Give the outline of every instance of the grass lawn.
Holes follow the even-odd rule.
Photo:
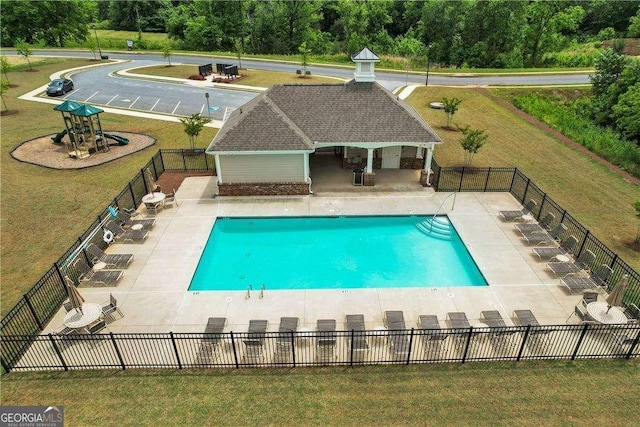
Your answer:
[[[260,87],[269,87],[275,84],[307,84],[334,83],[343,82],[343,79],[314,76],[309,76],[302,78],[293,73],[276,72],[247,69],[243,69],[239,71],[243,77],[231,82],[235,84]],[[184,78],[194,74],[198,74],[198,66],[195,64],[181,64],[171,66],[165,65],[145,67],[137,69],[133,72],[139,74],[163,76],[163,77]]]
[[[447,364],[345,368],[157,371],[146,370],[36,373],[13,373],[3,377],[2,404],[7,405],[65,405],[66,426],[104,424],[105,416],[119,425],[156,425],[160,419],[166,425],[412,425],[499,425],[508,426],[634,425],[640,415],[637,399],[640,390],[637,361],[603,360],[587,360],[572,362],[536,362],[469,364]]]
[[[65,405],[68,425],[105,424],[105,417],[120,425],[156,425],[161,418],[166,425],[304,425],[308,424],[327,425],[569,425],[602,424],[633,425],[640,414],[637,405],[639,365],[637,361],[594,360],[574,362],[459,364],[349,368],[210,370],[165,371],[157,370],[15,373],[2,377],[2,405]],[[1,228],[2,310],[3,316],[75,239],[159,148],[187,148],[189,143],[180,124],[107,114],[101,116],[103,129],[145,133],[157,137],[157,145],[125,158],[84,171],[51,170],[14,161],[8,153],[25,140],[58,131],[63,127],[61,116],[50,105],[17,100],[18,96],[46,82],[51,72],[94,62],[60,59],[33,63],[36,71],[13,71],[8,74],[13,86],[4,97],[11,114],[2,116],[1,160],[2,204]],[[444,113],[426,108],[427,101],[439,100],[443,96],[457,96],[465,99],[454,121],[488,130],[490,142],[477,156],[476,165],[518,166],[637,269],[640,265],[637,254],[623,253],[621,239],[636,229],[627,203],[639,198],[638,190],[591,161],[540,132],[473,89],[421,88],[409,99],[449,144],[437,149],[436,156],[442,165],[460,164],[463,153],[456,143],[460,133],[438,128],[445,123]],[[207,127],[199,137],[198,147],[206,146],[216,131]]]

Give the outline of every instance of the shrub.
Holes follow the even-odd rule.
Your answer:
[[[202,81],[205,80],[205,77],[201,75],[197,74],[198,75],[194,74],[189,76],[188,79],[193,80],[198,80]]]

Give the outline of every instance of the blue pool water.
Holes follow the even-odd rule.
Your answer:
[[[431,236],[419,229],[419,224],[430,218],[425,216],[359,216],[355,217],[223,218],[217,218],[188,290],[246,290],[249,284],[257,291],[263,284],[267,290],[284,289],[383,288],[405,287],[483,286],[487,284],[455,230],[451,241]],[[440,217],[441,221],[448,221],[447,217]]]

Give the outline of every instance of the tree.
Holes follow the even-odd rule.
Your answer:
[[[488,137],[484,130],[476,129],[471,129],[469,125],[464,127],[457,127],[463,134],[460,144],[465,152],[464,160],[465,166],[471,166],[474,155],[484,146]]]
[[[304,42],[297,48],[300,53],[302,57],[301,65],[302,67],[302,76],[303,78],[306,74],[306,70],[308,65],[308,56],[311,52],[311,50],[307,48],[307,46],[306,42]]]
[[[620,96],[617,104],[613,106],[613,116],[615,120],[616,128],[624,137],[630,140],[634,140],[640,143],[640,83],[637,83]]]
[[[445,97],[441,100],[444,105],[444,111],[447,115],[447,127],[450,127],[452,118],[457,111],[462,100],[458,98],[449,98]]]
[[[640,201],[638,201],[634,203],[634,207],[636,211],[636,217],[637,215],[640,219]],[[635,240],[636,243],[640,243],[640,227],[639,225],[637,232]]]
[[[97,41],[92,37],[88,37],[86,40],[86,45],[88,49],[92,52],[94,56],[94,60],[97,60],[96,52],[97,48]]]
[[[203,129],[206,123],[210,122],[210,119],[204,118],[198,113],[192,115],[188,117],[181,118],[180,120],[184,127],[184,132],[188,135],[190,143],[192,149],[194,149],[197,138],[199,134]]]
[[[29,44],[24,41],[26,40],[22,39],[21,40],[17,40],[15,44],[16,52],[20,55],[24,57],[28,62],[30,70],[32,70],[32,67],[29,58],[32,54],[32,51]]]
[[[244,49],[243,42],[242,38],[237,38],[234,43],[234,45],[239,64],[238,67],[239,70],[242,69],[241,58],[244,52]]]
[[[162,50],[162,56],[168,60],[168,65],[171,66],[171,62],[172,48],[171,42],[167,40],[163,43]]]
[[[8,111],[4,98],[4,94],[5,94],[9,87],[9,83],[3,80],[1,81],[0,82],[0,98],[4,107],[4,111]]]
[[[10,83],[7,74],[9,70],[10,72],[11,66],[11,65],[8,61],[7,57],[4,55],[3,54],[1,58],[0,57],[1,71],[4,75],[8,85],[10,85]]]

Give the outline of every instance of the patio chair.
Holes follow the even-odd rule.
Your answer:
[[[243,342],[245,346],[245,353],[243,359],[244,363],[257,363],[263,359],[263,348],[268,322],[267,320],[250,320],[248,332],[246,339]]]
[[[607,284],[606,282],[612,273],[611,268],[605,264],[603,264],[591,272],[590,277],[566,277],[561,279],[561,284],[568,288],[571,293],[581,292],[582,291],[592,289],[606,288]]]
[[[79,333],[77,329],[66,327],[68,326],[64,326],[53,334],[59,338],[55,341],[60,351],[64,351],[76,342],[77,340],[72,337],[79,335]]]
[[[524,234],[527,233],[539,232],[541,233],[549,231],[552,229],[552,225],[555,220],[555,215],[549,211],[542,219],[539,224],[521,223],[515,225],[515,229]]]
[[[517,210],[499,211],[498,215],[504,219],[504,220],[512,222],[516,220],[521,220],[523,216],[527,215],[532,213],[534,208],[537,206],[537,202],[531,198],[524,206],[522,210]]]
[[[576,247],[578,242],[576,236],[571,235],[565,239],[561,241],[559,247],[537,247],[532,249],[532,252],[537,255],[540,261],[549,260],[559,255],[565,255],[569,253],[573,253]]]
[[[405,359],[409,351],[409,342],[406,330],[407,330],[406,325],[402,311],[384,311],[384,324],[388,331],[389,345],[392,356],[397,360],[402,358]]]
[[[98,333],[107,327],[106,323],[104,319],[101,319],[96,322],[88,327],[87,330],[90,334],[96,334]]]
[[[103,270],[95,271],[89,267],[82,257],[78,257],[72,266],[80,273],[79,282],[80,280],[80,285],[85,284],[91,286],[100,286],[109,287],[116,286],[118,281],[121,279],[124,274],[122,270]]]
[[[174,189],[173,188],[172,192],[166,194],[166,196],[164,202],[165,207],[168,205],[176,204],[174,205],[179,206],[178,200],[176,196],[176,190]]]
[[[514,310],[514,318],[515,322],[522,326],[540,326],[539,322],[534,315],[531,310]]]
[[[277,362],[287,362],[291,359],[293,342],[292,333],[297,331],[299,321],[299,317],[281,317],[277,336],[275,344],[274,361]]]
[[[437,358],[442,351],[443,343],[449,335],[440,332],[441,328],[436,315],[420,315],[418,319],[418,327],[422,332],[421,337],[423,342],[425,357],[430,358]]]
[[[538,232],[526,233],[522,236],[526,243],[530,245],[533,244],[542,244],[540,245],[550,244],[556,241],[561,240],[563,234],[568,228],[563,224],[558,224],[555,228],[548,233],[540,233]]]
[[[63,303],[63,307],[67,313],[73,309],[72,303],[70,301],[66,301],[64,302]]]
[[[121,226],[125,229],[133,227],[135,228],[142,227],[141,229],[149,230],[152,229],[155,224],[155,218],[144,218],[137,211],[131,210],[120,209],[118,212],[117,217],[121,222]]]
[[[94,264],[98,262],[104,262],[108,266],[114,267],[115,269],[127,268],[135,256],[132,254],[108,254],[106,253],[93,243],[91,243],[87,246],[86,250],[91,256],[91,260]]]
[[[317,332],[316,351],[316,360],[320,362],[328,362],[336,359],[335,350],[337,340],[336,329],[336,321],[333,319],[318,319],[316,327]]]
[[[131,230],[133,229],[126,230],[117,224],[113,221],[110,221],[105,224],[105,229],[110,231],[113,235],[116,241],[121,241],[124,243],[132,243],[144,241],[148,237],[149,233],[147,230]]]
[[[596,258],[595,254],[589,250],[585,250],[578,258],[576,262],[553,262],[547,263],[547,268],[553,272],[557,276],[564,276],[590,270],[592,264],[595,262]]]
[[[632,303],[628,303],[625,308],[624,306],[623,312],[627,318],[629,323],[633,324],[640,323],[640,310],[636,304]]]
[[[356,314],[354,315],[346,315],[346,327],[349,332],[348,337],[349,345],[353,352],[353,361],[364,361],[368,352],[369,346],[366,338],[364,316],[361,314]]]
[[[218,346],[223,336],[223,331],[226,325],[227,319],[223,317],[212,317],[208,319],[208,320],[201,342],[203,344],[213,346]]]
[[[102,304],[102,313],[104,318],[107,323],[111,323],[116,320],[113,316],[114,313],[118,313],[121,319],[124,316],[117,304],[117,300],[111,293],[109,299],[109,300]]]

